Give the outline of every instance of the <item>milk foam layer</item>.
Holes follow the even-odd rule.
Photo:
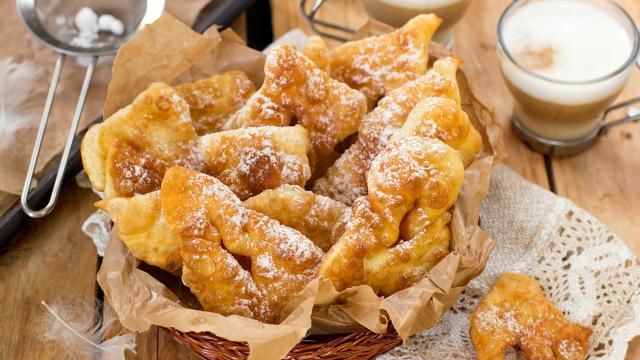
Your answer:
[[[584,82],[593,80],[609,75],[621,67],[629,58],[633,50],[633,40],[620,21],[607,11],[585,1],[575,0],[546,0],[529,3],[514,12],[506,21],[501,30],[505,46],[520,65],[535,73],[557,81]],[[596,101],[610,96],[620,90],[628,77],[630,69],[608,79],[587,84],[569,85],[542,80],[528,74],[512,64],[503,53],[500,58],[505,76],[516,86],[533,96],[550,102],[574,105]]]

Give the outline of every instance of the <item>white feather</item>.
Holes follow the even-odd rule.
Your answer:
[[[14,63],[10,58],[0,59],[0,146],[5,147],[13,143],[15,135],[17,131],[26,127],[32,127],[36,125],[40,114],[34,106],[34,102],[31,96],[36,81],[42,74],[42,72],[29,63]]]
[[[96,313],[97,309],[102,309],[102,306],[95,306],[95,304],[83,304],[73,303],[50,305],[43,301],[41,301],[47,312],[43,318],[42,329],[44,339],[55,343],[59,346],[65,347],[69,352],[96,355],[103,359],[112,360],[118,360],[125,359],[125,350],[132,350],[135,354],[136,337],[133,332],[124,332],[105,340],[103,339],[113,324],[117,321],[117,317],[110,312]],[[103,319],[97,323],[96,319]],[[90,305],[94,309],[89,309]]]

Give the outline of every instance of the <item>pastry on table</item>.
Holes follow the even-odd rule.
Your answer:
[[[230,71],[220,75],[214,75],[210,77],[192,82],[178,85],[174,87],[180,95],[188,104],[193,125],[198,135],[203,135],[219,131],[227,120],[245,104],[247,100],[255,91],[255,86],[243,72],[239,71]]]
[[[346,205],[321,195],[316,194],[296,185],[283,185],[272,190],[266,190],[259,194],[244,201],[245,207],[262,213],[276,220],[282,224],[299,231],[311,240],[324,251],[328,251],[336,240],[342,235],[346,222],[349,218],[350,210]]]
[[[136,97],[131,104],[115,113],[103,122],[93,126],[88,130],[81,144],[81,153],[84,168],[94,188],[99,191],[103,191],[106,197],[128,197],[138,194],[144,194],[159,189],[164,173],[167,168],[176,164],[199,169],[204,168],[195,150],[198,137],[190,118],[189,106],[172,87],[163,83],[154,83]]]
[[[107,212],[114,223],[114,229],[120,238],[135,257],[149,264],[160,268],[174,274],[180,274],[182,263],[179,240],[171,231],[164,219],[161,209],[159,190],[129,198],[116,197],[98,201],[95,205]]]
[[[359,125],[366,112],[366,101],[361,93],[340,82],[333,79],[293,47],[288,45],[279,45],[268,53],[265,65],[265,78],[262,87],[250,97],[247,103],[224,127],[229,129],[269,125],[286,126],[294,122],[302,126],[309,131],[310,146],[308,156],[311,167],[321,158],[331,153],[337,144],[358,130]]]
[[[260,193],[265,190],[276,188],[283,184],[289,184],[303,186],[311,175],[307,153],[309,146],[308,132],[300,125],[283,127],[267,126],[244,128],[219,132],[203,136],[200,140],[200,151],[208,169],[207,173],[215,177],[230,188],[239,198],[243,200]]]
[[[320,273],[331,281],[338,291],[354,286],[365,284],[370,286],[379,294],[387,296],[407,287],[424,278],[429,270],[447,254],[451,235],[448,225],[451,219],[450,209],[456,200],[464,178],[464,168],[458,152],[437,139],[409,136],[393,142],[376,157],[367,175],[368,195],[357,199],[352,206],[352,214],[346,225],[344,233],[326,255],[320,267]]]
[[[167,171],[160,192],[161,204],[166,221],[180,240],[183,262],[182,281],[198,299],[205,310],[225,315],[240,315],[275,324],[281,320],[281,312],[285,305],[317,275],[318,267],[324,253],[300,232],[285,226],[261,213],[245,208],[239,198],[225,185],[215,178],[191,169],[173,167]]]
[[[368,37],[361,40],[348,42],[334,49],[331,53],[329,66],[332,77],[360,91],[367,97],[368,106],[371,110],[381,97],[426,73],[429,59],[428,53],[430,40],[442,21],[434,14],[421,14],[412,19],[400,28],[390,33],[378,36]]]
[[[504,351],[508,348],[517,346],[527,360],[584,360],[589,350],[589,338],[593,331],[589,328],[566,320],[561,311],[546,298],[536,280],[526,275],[513,273],[503,273],[471,315],[470,324],[471,338],[479,360],[496,360],[505,359]]]
[[[366,194],[366,175],[371,162],[379,152],[385,148],[390,141],[392,136],[403,126],[410,113],[418,103],[428,97],[441,97],[452,99],[456,104],[460,104],[460,97],[456,77],[456,72],[461,62],[454,58],[448,57],[437,60],[429,71],[422,76],[392,91],[380,101],[375,109],[366,115],[359,128],[357,141],[343,153],[337,161],[327,170],[326,174],[315,182],[313,186],[313,191],[350,205],[358,197]]]

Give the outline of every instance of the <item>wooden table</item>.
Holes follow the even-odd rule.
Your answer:
[[[594,148],[587,152],[573,157],[558,159],[548,159],[531,151],[513,136],[509,122],[512,106],[512,99],[503,82],[498,70],[495,30],[499,14],[510,1],[506,0],[478,1],[473,2],[466,16],[455,30],[455,53],[466,62],[475,92],[498,116],[503,126],[505,141],[509,155],[505,163],[530,181],[571,199],[610,227],[640,255],[640,182],[640,125],[627,125],[617,128],[602,138]],[[75,184],[67,184],[62,193],[61,200],[54,213],[43,219],[31,221],[16,237],[14,242],[0,257],[0,296],[3,305],[0,309],[0,359],[24,359],[63,358],[71,356],[65,349],[55,348],[40,340],[38,322],[44,311],[40,301],[54,302],[66,299],[85,299],[91,302],[97,291],[95,277],[99,261],[92,243],[80,230],[82,222],[93,210],[92,204],[97,198],[90,191],[78,188]],[[153,328],[146,333],[138,335],[137,354],[129,354],[128,358],[145,359],[196,359],[191,352],[171,339],[164,331]],[[358,28],[368,18],[360,0],[329,0],[320,12],[318,17]],[[300,14],[298,0],[272,0],[274,32],[276,37],[293,28],[300,27],[308,32],[309,28]],[[640,95],[640,71],[635,71],[620,99]],[[636,20],[640,20],[640,2],[633,0],[619,0]],[[627,355],[627,359],[640,359],[640,339],[636,337]],[[94,316],[90,309],[85,316]]]

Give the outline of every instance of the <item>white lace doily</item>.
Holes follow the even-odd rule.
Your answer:
[[[481,226],[498,242],[483,273],[469,284],[457,304],[445,314],[438,326],[412,337],[406,345],[396,348],[378,359],[475,359],[474,352],[469,336],[469,315],[502,272],[517,272],[529,274],[539,280],[548,298],[561,309],[570,320],[592,327],[593,331],[590,341],[589,359],[620,360],[625,358],[629,340],[640,333],[640,263],[631,250],[614,234],[591,215],[567,200],[526,181],[504,166],[496,166],[492,173],[490,191],[481,209]],[[517,354],[511,353],[510,358],[516,358]]]

